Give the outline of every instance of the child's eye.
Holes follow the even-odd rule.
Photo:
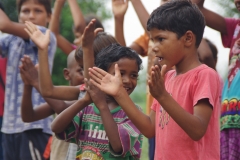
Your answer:
[[[26,14],[29,13],[29,10],[22,10],[22,12]]]
[[[138,78],[139,75],[137,74],[132,74],[132,76],[131,74],[132,78]]]
[[[163,38],[159,37],[158,39],[160,42],[164,40]]]
[[[40,13],[43,11],[38,9],[36,10],[35,11],[35,12]]]

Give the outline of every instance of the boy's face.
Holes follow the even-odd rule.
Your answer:
[[[46,27],[50,20],[51,15],[47,13],[46,9],[45,8],[42,4],[36,3],[36,2],[32,0],[27,0],[29,1],[24,2],[21,7],[20,10],[18,18],[19,19],[19,23],[25,23],[25,21],[29,21],[36,25],[42,26]]]
[[[176,65],[183,59],[184,55],[182,51],[184,50],[184,42],[182,37],[178,39],[177,35],[173,32],[165,30],[161,30],[154,28],[150,30],[150,36],[153,42],[153,45],[152,50],[155,54],[156,58],[158,59],[158,63],[162,66],[165,64],[166,64],[168,69],[172,68],[175,64]]]
[[[240,10],[240,0],[234,0],[235,5],[238,10],[239,12]]]
[[[69,75],[69,81],[71,86],[75,86],[80,85],[84,83],[83,68],[81,67],[80,66],[76,61],[75,59],[74,59],[70,67],[68,69],[69,73],[68,77]]]
[[[137,61],[132,59],[126,58],[121,58],[116,62],[112,64],[111,65],[109,69],[108,68],[108,73],[111,73],[109,74],[114,75],[115,73],[115,64],[117,63],[122,77],[123,87],[125,88],[129,95],[132,93],[135,88],[137,84],[138,74],[138,66],[136,62]]]

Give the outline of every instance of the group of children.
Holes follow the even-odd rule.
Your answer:
[[[2,80],[5,87],[4,111],[2,129],[2,137],[3,155],[0,159],[9,160],[18,159],[22,160],[41,159],[100,159],[141,159],[142,137],[154,138],[149,151],[151,154],[150,159],[200,159],[223,159],[236,160],[240,158],[239,141],[239,117],[238,110],[240,93],[236,85],[240,80],[239,74],[240,60],[238,46],[239,20],[233,19],[225,19],[203,7],[204,0],[166,0],[149,15],[141,2],[137,0],[130,0],[146,33],[133,42],[129,47],[125,47],[124,32],[123,28],[124,18],[129,2],[124,0],[112,0],[112,6],[115,22],[115,37],[106,33],[98,19],[85,20],[78,5],[76,0],[68,0],[74,21],[74,33],[76,38],[74,44],[66,40],[59,32],[59,22],[61,9],[66,1],[62,0],[56,0],[54,6],[54,12],[52,17],[50,0],[17,0],[19,23],[11,22],[1,8],[0,11],[0,30],[9,34],[0,38],[1,56],[7,57],[6,68],[6,79]],[[216,49],[208,40],[202,39],[205,24],[221,32],[224,46],[231,48],[229,75],[224,85],[222,94],[221,80],[215,70],[216,60]],[[148,84],[149,90],[148,101],[150,109],[149,115],[144,114],[139,106],[133,102],[129,96],[137,85],[138,74],[142,67],[142,61],[139,55],[149,56],[149,67]],[[69,81],[69,86],[54,86],[51,79],[51,71],[55,52],[58,45],[67,55],[67,68],[63,69],[64,78]],[[234,0],[236,7],[240,5],[240,0]],[[219,122],[221,122],[221,136]],[[56,113],[55,119],[51,116]],[[221,109],[221,120],[219,114]],[[45,28],[49,24],[49,29]]]

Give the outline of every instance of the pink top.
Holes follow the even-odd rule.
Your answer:
[[[156,112],[156,136],[155,160],[220,160],[220,139],[219,116],[219,106],[220,82],[218,74],[214,70],[210,68],[205,65],[201,65],[183,74],[176,76],[176,71],[172,70],[167,73],[165,77],[165,83],[166,89],[177,102],[187,111],[192,114],[194,107],[200,99],[208,98],[210,103],[213,108],[212,116],[209,123],[208,128],[204,136],[198,141],[193,141],[185,132],[168,114],[155,99],[152,105],[152,110]]]

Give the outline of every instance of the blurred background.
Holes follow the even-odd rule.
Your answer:
[[[114,21],[111,10],[111,0],[78,0],[79,5],[84,15],[87,15],[92,13],[98,16],[103,23],[106,32],[114,35]],[[218,57],[217,70],[221,77],[225,79],[227,72],[229,49],[225,49],[222,45],[219,32],[217,32],[207,27],[206,26],[204,37],[209,39],[211,41],[217,46],[218,50]],[[132,6],[130,2],[129,4],[128,10],[125,16],[124,29],[125,38],[127,46],[131,44],[137,38],[144,33],[144,31]],[[234,5],[233,0],[205,0],[205,7],[226,17],[234,17],[238,18],[239,14]],[[140,73],[138,84],[135,90],[131,95],[132,99],[139,105],[143,108],[143,111],[145,111],[146,95],[146,70],[147,58],[142,58],[144,63],[143,64],[143,68]],[[52,79],[55,85],[63,85],[68,83],[64,78],[62,73],[65,66],[66,68],[66,55],[62,51],[58,49],[55,58],[53,70]],[[75,39],[72,31],[73,22],[68,4],[66,4],[63,9],[61,14],[60,33],[71,42]],[[16,1],[17,0],[0,0],[3,4],[6,12],[10,19],[17,22]],[[154,9],[160,5],[160,0],[141,0],[150,14]],[[147,154],[147,149],[148,145],[146,139],[144,139],[142,157],[141,159],[144,160],[148,159]],[[54,4],[54,0],[53,0],[52,5]]]

